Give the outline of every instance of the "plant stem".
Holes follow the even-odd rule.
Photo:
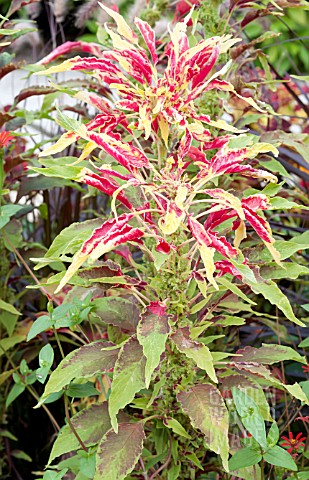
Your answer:
[[[65,393],[64,397],[64,401],[66,418],[68,422],[70,428],[73,434],[74,434],[80,445],[83,450],[88,453],[88,449],[87,448],[81,439],[73,425],[71,421],[68,406],[68,399]]]

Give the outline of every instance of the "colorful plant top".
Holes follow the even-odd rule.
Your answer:
[[[107,419],[105,434],[98,442],[94,480],[105,478],[124,480],[146,451],[153,458],[162,453],[167,456],[150,478],[160,473],[164,479],[192,478],[192,464],[202,471],[205,448],[219,456],[224,472],[238,469],[237,452],[229,461],[229,411],[224,399],[224,391],[231,395],[244,427],[261,447],[254,454],[253,463],[246,463],[247,455],[240,451],[246,467],[261,463],[262,452],[282,453],[276,445],[280,433],[272,431],[267,445],[265,422],[271,419],[266,398],[258,406],[245,389],[254,390],[263,395],[263,382],[284,389],[301,401],[309,402],[299,384],[286,385],[274,376],[268,366],[279,361],[292,359],[304,363],[305,359],[292,349],[281,345],[264,345],[260,348],[247,347],[235,353],[210,351],[204,332],[209,328],[243,325],[245,319],[226,312],[225,299],[231,295],[244,302],[247,313],[254,303],[246,294],[250,288],[277,306],[293,323],[304,325],[295,316],[288,300],[272,280],[263,279],[259,252],[268,258],[266,266],[281,272],[281,260],[265,212],[274,206],[266,192],[277,190],[277,177],[259,167],[258,155],[270,152],[274,157],[279,153],[275,147],[231,126],[219,118],[213,119],[200,113],[198,100],[210,90],[226,90],[232,99],[240,96],[231,83],[222,78],[234,66],[229,62],[222,67],[222,57],[236,41],[229,36],[215,37],[198,42],[186,31],[190,16],[169,31],[169,41],[159,44],[151,27],[140,19],[135,19],[136,33],[117,12],[103,6],[117,24],[117,33],[106,26],[114,49],[101,51],[98,45],[65,44],[40,62],[45,63],[78,48],[91,54],[88,58],[75,57],[40,73],[49,74],[70,70],[81,70],[92,77],[89,91],[69,90],[73,97],[96,107],[98,113],[93,120],[82,123],[59,111],[57,121],[66,131],[55,144],[41,153],[41,157],[58,154],[76,141],[81,149],[80,157],[68,166],[66,157],[57,160],[43,159],[44,168],[34,170],[44,175],[63,176],[95,188],[110,197],[110,213],[107,219],[73,224],[61,233],[38,266],[60,261],[71,262],[69,268],[48,280],[57,285],[56,294],[68,283],[78,287],[90,288],[96,314],[102,315],[102,323],[117,328],[116,341],[111,327],[103,341],[89,343],[70,353],[52,373],[39,404],[76,378],[89,378],[98,374],[113,372],[110,390],[103,405],[93,405],[85,414],[104,408],[104,414],[95,414],[95,424],[101,416]],[[292,470],[298,469],[289,454],[283,451],[285,464]],[[254,189],[256,178],[265,184],[264,192]],[[252,98],[245,98],[246,102],[257,109],[262,109]],[[114,97],[114,104],[101,95],[102,88],[109,91],[108,99]],[[59,455],[57,440],[50,461]],[[129,416],[118,415],[129,404]],[[94,284],[103,286],[96,297]],[[122,257],[123,267],[116,263],[117,255]],[[253,478],[256,472],[252,468],[246,477]],[[88,163],[84,162],[93,152],[96,156]],[[240,249],[246,238],[246,249]]]
[[[245,271],[253,278],[238,247],[247,234],[247,224],[251,227],[266,245],[276,262],[280,263],[268,222],[259,212],[270,208],[266,195],[256,194],[248,197],[218,188],[210,188],[224,175],[235,173],[274,182],[278,181],[274,175],[253,167],[248,161],[260,153],[269,152],[277,156],[277,149],[270,144],[255,143],[245,135],[232,135],[212,136],[205,126],[240,134],[244,133],[220,119],[212,120],[207,116],[199,114],[195,101],[210,89],[228,90],[233,96],[239,96],[231,83],[218,78],[229,71],[230,62],[212,74],[219,57],[238,41],[229,36],[215,37],[201,41],[190,47],[186,32],[189,15],[170,32],[170,39],[163,53],[157,53],[154,30],[145,22],[136,17],[135,22],[147,50],[139,46],[139,37],[117,12],[102,6],[116,22],[118,34],[106,26],[115,50],[102,52],[98,57],[74,57],[41,73],[49,74],[67,70],[81,70],[87,72],[117,93],[118,98],[113,108],[93,92],[78,92],[75,97],[96,106],[101,112],[91,121],[85,124],[73,120],[65,125],[71,130],[64,133],[57,143],[43,152],[41,157],[57,153],[79,139],[87,140],[79,160],[85,159],[96,147],[102,149],[112,161],[116,160],[123,168],[106,165],[83,169],[76,180],[97,188],[112,197],[113,218],[99,227],[76,254],[70,267],[60,283],[58,291],[64,286],[87,259],[93,261],[124,242],[133,242],[144,249],[143,238],[150,236],[156,239],[158,252],[164,247],[166,253],[178,251],[177,237],[179,229],[190,231],[203,260],[203,276],[216,288],[215,274],[216,270],[215,255],[219,266],[222,259],[242,276]],[[220,235],[224,222],[231,220],[235,237],[233,246],[225,235]],[[132,187],[139,191],[139,202],[133,203],[125,192]],[[55,58],[68,49],[62,46],[46,59]],[[247,102],[260,111],[260,106],[251,98],[245,98]],[[151,155],[145,153],[149,141],[153,151]],[[125,133],[131,139],[125,143],[122,139]],[[217,150],[214,156],[209,155],[210,150]],[[119,216],[118,209],[127,210]],[[138,141],[136,132],[143,133]],[[196,217],[199,203],[202,208]],[[67,122],[61,113],[62,122]]]

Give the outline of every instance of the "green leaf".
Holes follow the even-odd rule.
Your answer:
[[[222,285],[224,286],[230,291],[248,303],[252,305],[256,305],[257,304],[253,301],[242,292],[237,285],[236,285],[231,282],[225,277],[219,277],[221,278],[216,278],[217,283]]]
[[[152,374],[159,364],[161,355],[165,350],[165,345],[170,329],[168,321],[168,316],[165,314],[156,313],[151,311],[151,307],[148,307],[146,311],[142,316],[137,328],[137,338],[140,344],[143,348],[143,353],[146,358],[145,373],[145,384],[147,389],[150,383]]]
[[[214,368],[213,363],[213,358],[208,347],[201,343],[195,341],[190,338],[190,332],[189,327],[184,327],[186,328],[178,329],[173,335],[172,333],[171,338],[180,352],[185,354],[189,358],[193,359],[198,367],[206,371],[207,374],[213,382],[217,383],[218,382]]]
[[[135,303],[134,303],[128,299],[120,297],[106,297],[93,300],[94,307],[93,312],[106,324],[110,324],[118,327],[125,331],[133,333],[136,333],[136,328],[140,319],[140,313],[138,308]]]
[[[309,273],[309,269],[305,266],[296,263],[288,262],[284,262],[284,269],[273,262],[260,268],[260,273],[263,279],[287,279],[285,278],[293,279],[297,279],[301,275],[306,275]]]
[[[304,206],[306,205],[299,204],[282,197],[273,197],[275,198],[271,198],[269,202],[271,206],[271,207],[267,209],[272,210],[283,210],[295,208],[302,209],[309,209],[309,207]]]
[[[7,204],[9,205],[4,205],[0,207],[0,229],[1,229],[9,222],[11,217],[15,215],[16,213],[24,208],[23,206],[12,204]]]
[[[30,456],[24,452],[20,450],[12,450],[11,453],[12,456],[16,458],[30,462],[32,462],[32,460]]]
[[[17,315],[21,315],[21,313],[16,310],[14,306],[8,303],[3,300],[0,299],[0,309],[4,310],[10,313]]]
[[[120,350],[118,358],[115,365],[113,379],[111,387],[111,393],[109,399],[109,410],[112,426],[116,433],[118,432],[117,420],[116,416],[118,412],[132,401],[136,393],[145,387],[145,364],[146,360],[141,346],[135,337],[132,337],[124,343]]]
[[[12,388],[6,398],[5,407],[8,408],[11,403],[19,396],[25,391],[26,386],[23,384],[14,384]]]
[[[71,131],[81,136],[87,135],[87,130],[85,126],[79,121],[63,113],[57,108],[57,111],[58,115],[56,120],[57,122],[64,130]]]
[[[252,398],[243,391],[237,388],[233,387],[232,389],[234,402],[238,413],[244,426],[252,436],[263,448],[267,448],[266,435],[265,425],[264,420],[262,416],[259,411],[258,407]]]
[[[28,333],[27,340],[28,341],[29,341],[34,338],[39,334],[53,327],[53,323],[49,315],[42,315],[33,323]]]
[[[105,401],[104,403],[92,405],[88,408],[81,411],[76,414],[71,418],[71,422],[76,431],[87,448],[98,443],[102,437],[111,427],[107,404]],[[80,449],[80,445],[76,437],[73,433],[69,425],[65,425],[59,433],[53,445],[48,462],[48,465],[57,457],[69,452]]]
[[[186,431],[182,425],[175,419],[170,417],[167,418],[163,420],[164,425],[165,425],[178,435],[182,436],[186,438],[191,439],[191,437]]]
[[[151,406],[155,399],[157,397],[160,390],[164,385],[166,381],[165,377],[163,375],[160,380],[156,383],[154,384],[153,391],[151,395],[151,397],[146,407],[147,409]],[[0,377],[1,379],[1,375]],[[1,382],[0,384],[1,386]]]
[[[48,470],[45,472],[44,473],[43,480],[61,480],[67,472],[68,470],[69,469],[65,468],[58,472],[52,470]]]
[[[182,391],[177,394],[177,399],[181,405],[183,410],[190,418],[193,427],[200,429],[205,436],[205,441],[209,449],[220,455],[221,457],[224,469],[228,472],[228,462],[229,446],[228,437],[229,415],[223,399],[218,389],[209,384],[198,384],[193,386],[186,391]]]
[[[192,454],[187,454],[186,457],[187,458],[196,466],[201,470],[204,470],[202,465],[195,453],[190,453]]]
[[[111,428],[106,434],[100,443],[97,451],[95,480],[123,480],[133,469],[141,455],[145,436],[142,423],[120,423],[117,435]]]
[[[69,388],[66,391],[66,395],[70,397],[79,398],[94,396],[99,394],[98,390],[95,388],[91,382],[85,382],[87,383],[77,384],[70,384]]]
[[[283,385],[286,390],[293,396],[299,400],[309,405],[309,400],[305,393],[304,392],[301,387],[298,383],[296,383],[292,385],[287,385],[285,384]]]
[[[248,282],[252,290],[257,294],[262,294],[264,298],[268,300],[272,304],[279,308],[289,320],[298,325],[304,326],[303,322],[302,322],[296,318],[293,311],[290,303],[288,299],[274,282],[270,280],[264,283],[254,283]]]
[[[276,466],[282,467],[288,470],[297,471],[297,466],[290,454],[285,450],[282,448],[278,446],[274,446],[266,452],[263,456],[264,460],[269,463]]]
[[[274,422],[271,426],[268,433],[267,438],[267,444],[271,447],[275,446],[277,443],[279,439],[280,433],[279,429],[276,423]]]
[[[50,369],[53,363],[54,357],[54,351],[51,345],[47,344],[40,350],[39,359],[39,363],[40,367],[36,371],[36,376],[37,380],[41,383],[44,383],[46,379]]]
[[[260,451],[250,446],[239,450],[233,455],[229,461],[229,468],[231,471],[255,465],[261,461],[262,456]]]
[[[169,469],[167,473],[167,480],[176,480],[180,478],[179,476],[181,471],[181,463],[176,463],[178,464],[173,464]],[[188,459],[188,456],[187,457]]]
[[[64,386],[69,384],[74,378],[88,378],[93,376],[98,373],[105,373],[113,368],[118,355],[118,349],[114,349],[108,348],[113,346],[111,343],[98,341],[81,347],[68,354],[61,362],[56,369],[52,373],[47,383],[43,394],[38,405],[39,407],[51,393],[60,391]]]
[[[309,242],[309,230],[300,235],[294,236],[290,241],[277,240],[275,243],[276,250],[280,253],[281,259],[282,260],[288,259],[292,255],[300,250],[304,250],[308,248]],[[257,252],[258,257],[259,261],[272,261],[271,253],[267,250],[269,249],[265,249],[261,252]]]
[[[33,268],[36,270],[50,264],[50,263],[55,262],[55,259],[59,260],[63,256],[67,254],[75,254],[86,240],[91,237],[94,229],[102,225],[102,220],[98,219],[88,220],[81,223],[77,222],[62,230],[60,234],[56,237],[43,259],[31,259],[34,261],[39,263]]]
[[[302,356],[294,349],[290,347],[274,344],[262,344],[262,347],[258,348],[247,346],[244,348],[237,351],[237,355],[242,355],[236,357],[231,359],[236,363],[241,362],[255,362],[268,365],[283,361],[290,360],[306,364],[306,357]]]
[[[13,336],[1,339],[0,342],[0,356],[2,356],[5,352],[6,351],[13,347],[17,344],[20,343],[26,339],[25,335],[15,335]]]

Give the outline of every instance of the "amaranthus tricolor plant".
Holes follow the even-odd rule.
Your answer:
[[[198,112],[197,101],[209,90],[223,90],[239,97],[232,84],[223,78],[232,66],[230,62],[218,68],[220,57],[239,41],[229,35],[197,41],[187,33],[190,15],[170,31],[168,44],[158,45],[153,29],[137,17],[135,33],[121,15],[101,5],[117,24],[117,32],[105,25],[113,45],[113,50],[101,50],[98,45],[75,43],[62,45],[40,63],[45,64],[65,53],[78,48],[91,54],[86,58],[76,57],[43,71],[44,75],[71,70],[81,70],[112,91],[116,100],[113,104],[94,91],[70,91],[72,96],[95,107],[99,113],[86,124],[58,112],[58,123],[67,130],[56,143],[41,153],[41,157],[57,154],[76,141],[82,145],[81,157],[69,165],[60,162],[56,169],[45,161],[46,168],[37,170],[46,175],[64,175],[101,191],[111,197],[109,218],[72,225],[61,233],[38,266],[71,261],[70,266],[50,279],[49,284],[57,284],[56,295],[69,286],[91,295],[91,309],[95,324],[102,337],[70,353],[51,374],[39,404],[43,403],[56,391],[65,393],[73,379],[78,383],[95,378],[104,398],[77,413],[62,430],[52,449],[50,461],[69,451],[78,451],[76,456],[59,465],[69,467],[79,478],[110,479],[139,478],[154,479],[216,478],[201,473],[217,472],[218,478],[230,478],[230,470],[239,478],[262,478],[265,461],[292,471],[298,469],[291,456],[277,444],[279,436],[275,422],[266,437],[265,421],[272,421],[263,388],[273,386],[304,402],[308,401],[300,386],[283,384],[272,375],[268,365],[284,360],[305,361],[294,349],[278,345],[265,345],[260,348],[249,347],[237,352],[217,350],[223,338],[246,321],[242,313],[255,307],[249,291],[261,294],[296,324],[303,325],[295,316],[288,300],[269,276],[263,277],[263,266],[279,271],[285,268],[280,254],[282,244],[277,245],[264,212],[272,208],[272,200],[266,194],[275,192],[277,187],[268,186],[261,192],[247,194],[248,178],[276,184],[278,178],[258,167],[257,155],[269,152],[276,156],[278,152],[273,145],[263,143],[219,119],[212,119]],[[252,436],[243,455],[239,438],[246,428]],[[38,318],[30,331],[29,339],[47,328]],[[230,181],[233,174],[243,179],[237,191],[230,189]],[[248,98],[240,97],[260,112],[266,106]],[[232,416],[237,411],[240,429],[233,430]],[[99,154],[85,167],[85,159],[99,150]],[[263,261],[254,254],[257,244]]]

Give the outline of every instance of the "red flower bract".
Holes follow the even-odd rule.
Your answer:
[[[14,138],[10,133],[6,131],[2,131],[1,133],[0,131],[0,147],[2,147],[7,146],[10,141]]]
[[[295,438],[292,432],[289,432],[289,437],[282,436],[281,438],[285,441],[280,443],[281,446],[286,448],[289,453],[294,453],[298,452],[300,448],[305,446],[305,444],[303,443],[306,439],[307,438],[302,436],[302,433],[298,433]]]

